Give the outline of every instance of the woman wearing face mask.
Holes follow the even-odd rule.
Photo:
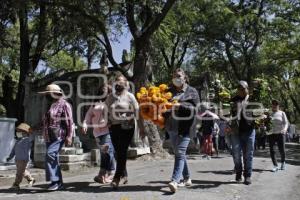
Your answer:
[[[277,172],[280,168],[280,170],[284,170],[286,169],[285,158],[285,137],[287,133],[288,125],[288,120],[286,115],[285,112],[281,111],[279,107],[279,102],[276,100],[272,100],[272,110],[273,112],[270,117],[271,126],[271,130],[269,133],[268,138],[270,149],[270,153],[272,161],[274,166],[272,170],[273,172]],[[275,143],[277,143],[278,147],[281,157],[281,167],[279,168],[275,154],[274,147]]]
[[[115,168],[114,150],[113,148],[109,131],[107,124],[107,120],[105,117],[105,106],[104,102],[106,98],[109,93],[109,86],[105,83],[100,89],[98,96],[102,96],[102,98],[96,101],[89,109],[86,114],[82,130],[83,134],[87,133],[88,126],[93,128],[93,134],[100,149],[100,153],[101,161],[100,170],[97,176],[94,177],[94,181],[100,183],[111,183]]]
[[[52,181],[47,190],[53,191],[63,189],[63,183],[61,171],[58,160],[59,152],[64,144],[68,145],[72,145],[73,129],[73,121],[71,105],[63,98],[63,93],[61,89],[57,84],[51,84],[47,86],[45,91],[38,93],[46,95],[47,101],[51,104],[48,110],[44,116],[43,124],[43,128],[44,136],[46,143],[46,181]]]
[[[186,158],[186,151],[190,141],[190,128],[193,124],[195,113],[196,112],[195,108],[200,101],[198,93],[196,89],[188,85],[188,79],[185,73],[182,69],[178,68],[173,73],[172,86],[170,90],[173,95],[173,100],[177,100],[179,102],[174,105],[172,109],[164,114],[166,118],[166,130],[170,137],[175,156],[175,160],[173,172],[172,177],[172,181],[168,185],[172,192],[176,192],[178,186],[191,186],[192,184]]]
[[[109,95],[105,101],[108,109],[110,129],[113,146],[115,150],[116,160],[116,171],[113,180],[111,184],[114,189],[117,189],[121,180],[125,184],[128,182],[127,179],[126,164],[127,158],[127,153],[129,145],[133,137],[135,130],[135,121],[137,121],[141,137],[144,135],[144,128],[142,119],[139,116],[139,108],[138,103],[134,95],[128,91],[128,82],[126,78],[122,75],[118,75],[115,80],[113,87],[113,93]]]

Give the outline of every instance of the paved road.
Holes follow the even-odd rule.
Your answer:
[[[4,186],[0,188],[0,200],[5,199],[14,199],[35,200],[42,199],[53,200],[64,199],[69,200],[73,199],[86,200],[90,200],[94,199],[101,200],[162,200],[166,199],[179,200],[194,200],[192,199],[211,200],[278,200],[300,200],[300,163],[297,156],[300,151],[299,144],[288,149],[289,164],[286,171],[280,171],[276,173],[271,173],[272,164],[268,155],[267,150],[258,152],[254,162],[253,184],[249,186],[241,184],[237,184],[233,181],[234,177],[232,173],[233,166],[232,159],[229,155],[224,154],[219,158],[215,158],[211,160],[203,160],[197,155],[193,155],[189,156],[189,165],[192,172],[193,186],[188,188],[180,188],[176,194],[171,194],[167,186],[168,181],[170,177],[173,164],[173,160],[149,161],[129,161],[129,184],[121,186],[118,191],[112,191],[108,185],[100,185],[91,181],[97,169],[90,169],[74,175],[70,177],[65,178],[65,191],[51,192],[44,191],[47,185],[43,182],[39,182],[35,187],[29,188],[24,187],[21,191],[17,193],[8,189]]]

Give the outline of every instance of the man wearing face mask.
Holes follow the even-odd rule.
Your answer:
[[[58,160],[59,152],[64,144],[68,145],[72,145],[73,129],[73,121],[71,105],[63,98],[63,93],[61,89],[57,84],[51,84],[47,86],[45,91],[38,93],[44,94],[50,106],[48,110],[44,116],[43,123],[43,132],[46,143],[46,181],[52,181],[47,190],[53,191],[58,190],[63,188],[63,183],[61,171]]]
[[[172,192],[176,192],[178,186],[191,186],[192,184],[186,158],[186,151],[190,141],[190,131],[194,121],[195,117],[196,110],[195,108],[200,101],[198,93],[196,89],[188,85],[188,79],[186,74],[182,69],[178,68],[173,73],[172,85],[170,91],[173,95],[173,100],[179,102],[175,104],[171,110],[167,111],[164,115],[166,119],[166,123],[165,128],[170,137],[175,156],[174,167],[172,177],[172,181],[168,185]]]
[[[237,118],[233,120],[232,125],[233,134],[231,134],[232,149],[233,153],[233,158],[235,166],[236,176],[236,182],[242,182],[242,173],[244,177],[244,184],[248,185],[251,184],[252,167],[253,163],[253,158],[255,138],[255,124],[253,118],[253,112],[249,108],[249,96],[248,85],[246,81],[239,81],[237,91],[237,95],[230,100],[234,103],[232,113]]]

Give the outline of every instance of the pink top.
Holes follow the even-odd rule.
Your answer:
[[[88,127],[88,126],[93,128],[93,131],[94,137],[98,137],[102,135],[108,134],[109,132],[107,121],[107,116],[105,116],[105,104],[102,102],[96,102],[95,104],[90,107],[86,114],[85,119],[83,123],[83,126]]]

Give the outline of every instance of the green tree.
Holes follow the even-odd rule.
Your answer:
[[[90,28],[94,29],[94,34],[98,41],[105,47],[109,61],[114,67],[124,73],[129,78],[133,81],[137,89],[149,83],[149,78],[152,73],[151,66],[147,63],[149,62],[150,40],[155,31],[157,30],[171,8],[175,1],[176,0],[171,0],[163,1],[159,0],[155,1],[146,1],[127,0],[102,2],[95,0],[91,0],[89,1],[55,1],[54,5],[62,7],[71,12],[77,17],[82,19],[77,22],[81,22],[85,20],[84,27],[86,27],[86,23],[90,24]],[[128,76],[123,68],[116,62],[112,51],[110,34],[122,31],[122,23],[126,23],[133,38],[134,55],[133,64],[134,62],[133,77],[129,77]],[[157,128],[152,124],[147,124],[148,135],[153,151],[162,150],[162,147],[159,134]]]

